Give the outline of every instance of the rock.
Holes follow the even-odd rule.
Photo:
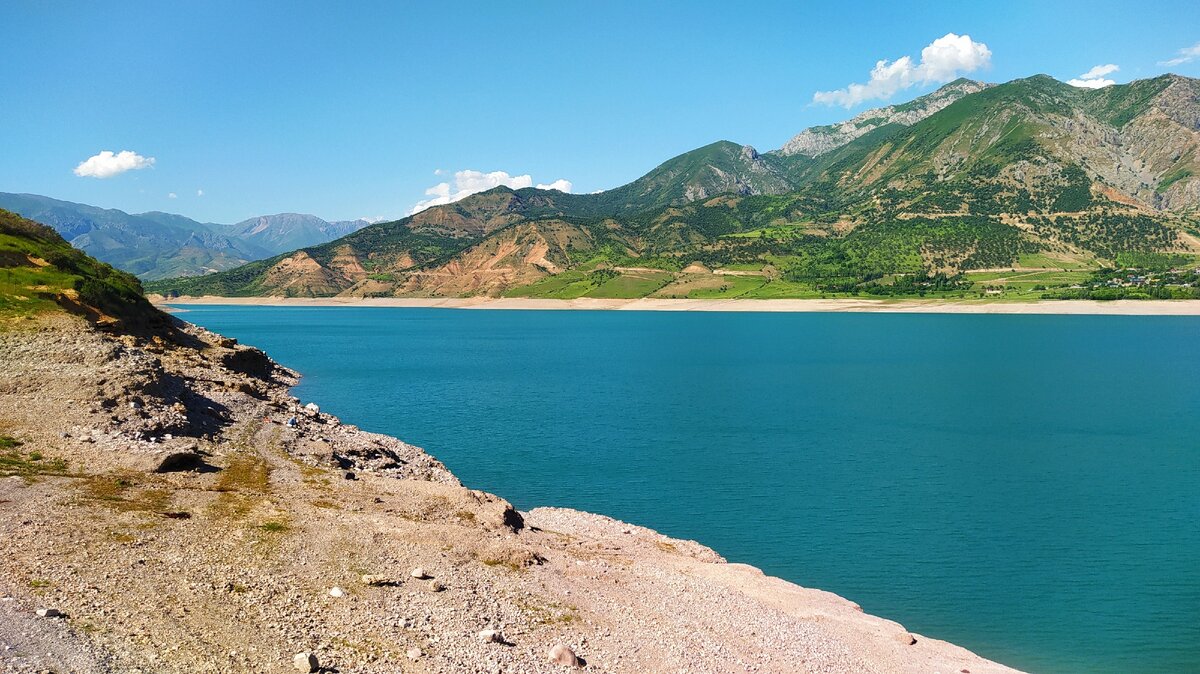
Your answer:
[[[293,659],[293,669],[305,672],[317,672],[320,668],[318,660],[314,654],[308,652],[296,653]]]
[[[425,570],[421,567],[415,567],[410,573],[411,577],[418,579],[425,579],[429,577]]]
[[[419,648],[411,648],[406,653],[408,658],[412,660],[417,660],[421,658],[423,654]]]
[[[396,584],[396,583],[386,576],[382,575],[368,574],[361,575],[361,581],[364,585],[373,586],[384,586]]]
[[[344,474],[344,479],[353,481],[358,479],[355,473],[351,471],[346,471]]]
[[[193,452],[174,452],[166,456],[160,463],[154,472],[159,473],[193,471],[200,469],[204,464],[201,454]]]
[[[436,580],[432,580],[428,585],[429,590],[435,593],[443,591],[445,587],[441,582]]]
[[[580,660],[571,648],[562,644],[557,644],[550,649],[548,653],[548,658],[550,662],[560,665],[576,667],[582,666]]]
[[[332,597],[339,598],[345,596],[346,592],[339,587],[334,587],[329,590],[328,594]]]
[[[506,642],[504,636],[500,631],[492,629],[486,629],[479,632],[478,636],[480,640],[486,643],[498,643],[502,644]]]
[[[274,369],[274,365],[266,355],[257,349],[249,348],[241,348],[235,351],[227,353],[221,357],[221,363],[227,368],[235,372],[249,375],[264,380],[269,379]]]
[[[43,608],[36,610],[36,615],[43,618],[57,618],[63,616],[59,610],[52,608]]]
[[[319,405],[310,402],[303,407],[304,411],[310,416],[315,416],[320,413],[320,409]]]
[[[901,645],[908,646],[916,643],[916,638],[910,633],[906,631],[902,631],[896,635],[896,639]]]

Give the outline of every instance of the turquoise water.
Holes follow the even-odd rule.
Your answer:
[[[746,562],[800,584],[834,591],[917,632],[948,640],[1010,665],[1036,672],[1200,672],[1200,318],[1184,317],[1024,316],[491,311],[430,309],[190,307],[184,318],[257,346],[306,375],[296,394],[365,429],[393,434],[430,450],[470,486],[501,494],[522,509],[553,504],[600,512],[712,546],[732,561]]]

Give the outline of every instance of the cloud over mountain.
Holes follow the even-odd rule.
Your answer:
[[[471,195],[501,186],[506,186],[513,189],[520,189],[534,186],[532,177],[528,174],[514,176],[505,171],[483,172],[468,169],[455,172],[453,185],[448,182],[442,182],[425,190],[425,195],[432,198],[419,201],[408,214],[414,214],[430,207],[452,203]],[[537,183],[537,189],[557,190],[568,193],[572,191],[573,185],[569,180],[559,179],[547,184]],[[442,175],[440,168],[435,174]]]
[[[1076,87],[1098,89],[1115,84],[1114,80],[1106,78],[1105,76],[1120,70],[1119,66],[1112,64],[1105,64],[1095,66],[1085,73],[1081,74],[1078,78],[1069,79],[1067,83]]]
[[[894,61],[879,60],[871,72],[867,83],[853,83],[842,89],[815,92],[813,102],[828,105],[838,105],[849,108],[869,100],[886,99],[900,91],[917,85],[938,84],[949,82],[962,74],[969,73],[990,66],[991,51],[985,43],[975,41],[968,35],[948,34],[933,41],[922,50],[919,63],[906,55]]]

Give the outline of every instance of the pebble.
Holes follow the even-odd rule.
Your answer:
[[[56,609],[52,608],[44,608],[36,610],[36,615],[43,618],[55,618],[63,616],[60,611]]]
[[[432,580],[428,585],[429,590],[435,593],[443,591],[445,587],[442,583],[436,580]]]
[[[412,660],[417,660],[421,658],[423,654],[419,648],[412,648],[407,651],[407,657]]]
[[[313,654],[308,652],[296,653],[293,659],[293,666],[295,670],[306,672],[315,672],[319,670],[319,663],[317,657]]]
[[[415,567],[410,573],[411,577],[418,579],[424,579],[429,577],[426,572],[422,567]]]
[[[505,643],[504,635],[500,631],[491,629],[484,629],[477,634],[480,640],[486,643]]]
[[[578,667],[582,664],[579,659],[571,648],[562,644],[557,644],[550,649],[548,653],[548,658],[550,662],[560,665]]]
[[[332,597],[339,598],[345,596],[345,591],[339,587],[332,587],[327,593]]]
[[[373,586],[384,586],[393,584],[393,581],[388,577],[383,575],[367,574],[361,575],[361,581],[364,585]]]

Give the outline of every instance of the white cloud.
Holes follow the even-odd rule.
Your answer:
[[[915,64],[910,56],[904,56],[894,61],[880,60],[872,70],[868,83],[852,83],[845,88],[833,91],[819,91],[814,94],[813,102],[827,105],[840,105],[848,109],[868,100],[888,98],[899,91],[918,85],[939,84],[948,82],[963,74],[990,66],[991,52],[986,44],[974,41],[967,35],[948,34],[933,41],[922,50],[920,62]]]
[[[1164,66],[1175,66],[1191,62],[1200,58],[1200,41],[1194,45],[1178,50],[1176,57],[1164,61],[1160,61],[1157,65]]]
[[[172,192],[171,192],[167,195],[169,199],[177,199],[178,197],[176,193]]]
[[[144,157],[132,151],[126,150],[117,153],[105,150],[81,162],[74,170],[74,174],[81,177],[108,178],[130,170],[137,170],[152,167],[156,160],[152,157]]]
[[[199,197],[203,197],[204,195],[205,194],[203,189],[197,189],[197,196]]]
[[[1104,64],[1095,66],[1085,73],[1081,74],[1078,78],[1074,78],[1067,81],[1068,84],[1076,87],[1097,89],[1113,85],[1115,81],[1104,76],[1119,71],[1119,66],[1112,64]]]
[[[574,186],[572,182],[564,179],[559,179],[549,184],[540,184],[536,185],[536,189],[549,190],[555,190],[570,194]]]
[[[515,176],[503,171],[485,173],[473,170],[462,170],[454,173],[454,184],[443,182],[425,190],[425,195],[432,198],[419,201],[408,214],[411,215],[431,207],[455,202],[471,195],[501,186],[506,186],[513,189],[520,189],[534,186],[532,178],[529,174]],[[554,189],[569,193],[573,186],[571,182],[564,179],[560,179],[548,184],[538,184],[537,189]]]

